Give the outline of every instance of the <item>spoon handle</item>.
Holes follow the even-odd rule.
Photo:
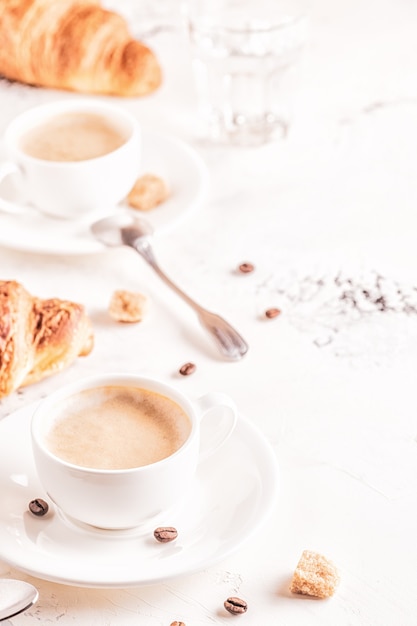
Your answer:
[[[129,243],[147,262],[151,266],[161,279],[197,313],[201,325],[211,334],[222,354],[227,358],[234,360],[238,360],[245,355],[248,350],[248,345],[240,335],[228,322],[218,315],[203,308],[190,297],[171,280],[162,270],[157,262],[150,244],[148,238],[141,238]]]

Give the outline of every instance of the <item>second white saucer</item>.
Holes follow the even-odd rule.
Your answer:
[[[152,225],[156,235],[169,229],[190,212],[198,208],[205,199],[208,187],[208,172],[203,160],[193,148],[184,142],[175,138],[148,131],[143,131],[143,173],[151,173],[162,177],[169,187],[170,195],[166,201],[154,209],[146,212],[145,218]],[[89,222],[74,222],[50,218],[34,211],[33,214],[20,214],[12,215],[0,212],[0,245],[12,249],[40,253],[66,255],[78,255],[102,252],[106,249],[102,244],[96,241],[89,231]],[[10,199],[18,204],[20,200],[15,192]]]

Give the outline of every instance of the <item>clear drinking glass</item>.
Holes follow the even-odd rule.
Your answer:
[[[283,2],[279,0],[190,0],[186,5],[186,16],[189,31],[193,66],[200,111],[205,135],[212,140],[245,146],[262,144],[273,139],[286,136],[291,118],[291,112],[297,81],[297,72],[306,32],[306,18],[302,2]]]

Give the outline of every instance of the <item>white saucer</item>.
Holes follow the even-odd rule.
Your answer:
[[[192,493],[180,510],[172,518],[156,520],[152,528],[123,531],[106,531],[73,524],[51,508],[46,516],[37,518],[28,511],[28,503],[35,498],[47,498],[36,476],[31,448],[29,424],[36,403],[12,413],[0,422],[0,559],[28,574],[47,580],[70,585],[101,588],[122,588],[162,582],[174,577],[199,571],[220,561],[238,549],[265,520],[276,504],[279,484],[278,467],[273,450],[265,438],[249,421],[241,418],[232,436],[215,454],[200,465]],[[178,540],[168,544],[160,544],[153,538],[153,529],[160,525],[174,525],[178,531]]]
[[[156,236],[173,226],[190,211],[196,209],[204,200],[208,186],[208,171],[202,159],[192,147],[180,140],[148,131],[143,131],[143,159],[142,172],[154,174],[163,177],[170,189],[170,197],[162,204],[149,211],[139,213],[154,226]],[[87,254],[101,252],[105,249],[103,245],[95,240],[90,233],[88,222],[75,222],[51,218],[38,213],[12,215],[0,212],[0,245],[13,249],[40,253],[74,255]],[[7,180],[1,185],[0,193],[16,204],[23,203]]]

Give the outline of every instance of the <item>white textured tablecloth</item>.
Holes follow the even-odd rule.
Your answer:
[[[196,107],[186,37],[178,21],[169,19],[166,28],[148,37],[164,64],[164,84],[156,94],[146,99],[120,100],[147,128],[174,135],[192,144],[209,167],[210,187],[205,203],[179,226],[155,241],[157,257],[173,278],[201,303],[220,313],[238,327],[251,346],[248,354],[240,363],[221,362],[189,309],[162,285],[141,260],[125,249],[71,258],[0,249],[1,279],[18,279],[35,295],[72,298],[85,304],[95,326],[95,351],[57,376],[14,394],[0,402],[1,418],[67,382],[91,373],[112,370],[138,371],[173,382],[194,396],[215,388],[233,396],[242,412],[271,442],[281,469],[281,495],[275,511],[262,530],[225,561],[204,571],[158,585],[127,590],[81,589],[31,578],[2,562],[0,576],[28,579],[41,590],[38,604],[13,620],[16,626],[37,623],[83,624],[102,626],[137,624],[165,626],[180,619],[188,626],[229,623],[222,601],[234,594],[247,600],[249,608],[241,624],[300,626],[415,626],[417,619],[417,421],[416,414],[417,316],[416,236],[417,230],[417,5],[412,2],[332,2],[321,0],[311,7],[309,37],[293,124],[286,141],[248,150],[206,146],[195,139]],[[323,602],[291,596],[287,586],[303,549],[315,550],[333,559],[341,572],[341,584],[334,597]],[[114,326],[105,314],[113,288],[136,288],[149,295],[153,306],[141,326]],[[15,114],[32,105],[65,96],[61,93],[1,82],[0,87],[0,131]],[[187,360],[198,364],[193,376],[178,377],[178,368]],[[234,269],[243,261],[255,263],[254,273],[240,276]],[[268,307],[279,307],[283,313],[272,321],[262,317]]]

